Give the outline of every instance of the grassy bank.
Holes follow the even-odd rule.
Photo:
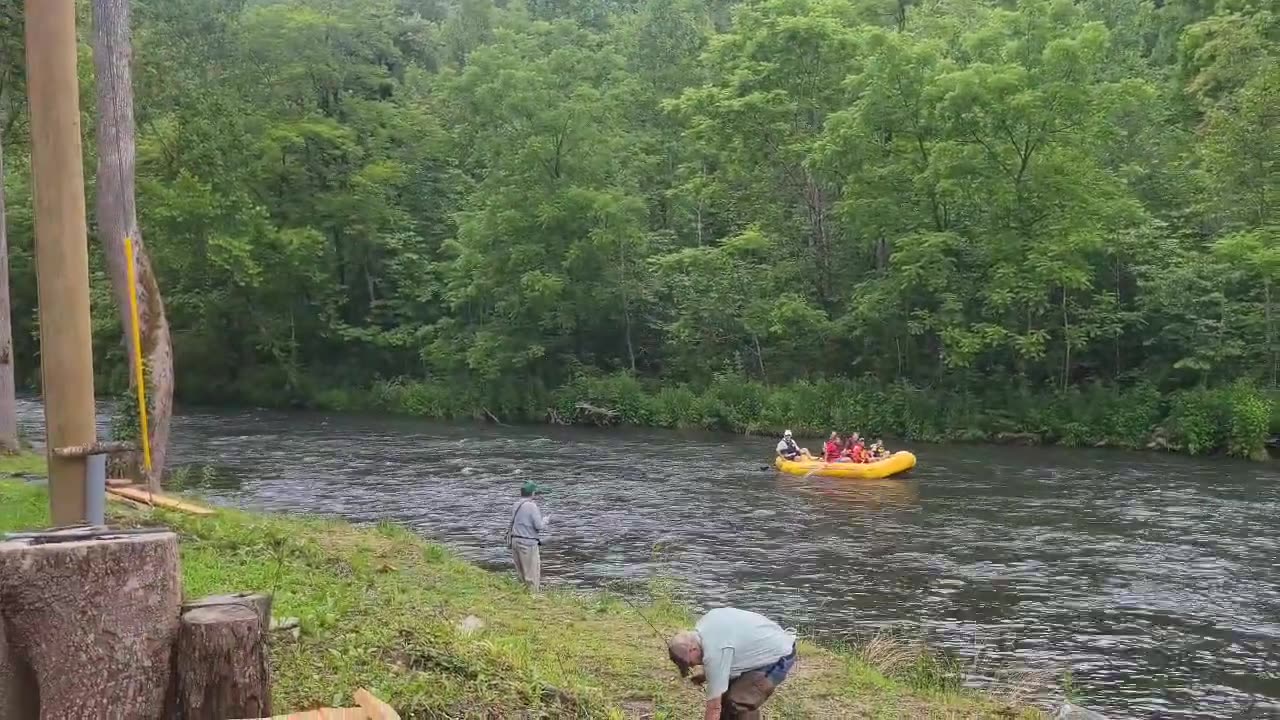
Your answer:
[[[225,511],[210,519],[112,508],[118,523],[168,525],[181,534],[183,584],[188,596],[242,590],[273,592],[276,615],[301,618],[301,636],[277,635],[273,647],[276,711],[347,702],[355,688],[366,686],[398,708],[404,718],[557,718],[694,717],[700,701],[697,689],[678,680],[657,637],[637,612],[615,595],[556,592],[533,598],[505,576],[484,571],[394,525],[360,529],[341,522]],[[918,648],[879,639],[861,647],[839,652],[804,643],[801,664],[771,703],[773,718],[922,718],[1041,717],[1037,711],[1018,706],[1017,698],[986,696],[958,689],[958,669]],[[45,489],[15,480],[0,480],[0,532],[47,526]],[[642,609],[664,633],[684,626],[691,618],[657,587]],[[469,634],[460,627],[469,615],[483,620],[484,627]],[[14,461],[2,460],[0,474]]]
[[[505,421],[597,423],[603,417],[582,411],[582,403],[614,412],[611,422],[640,426],[713,429],[750,434],[780,434],[786,427],[804,435],[823,437],[832,430],[926,442],[963,441],[1159,449],[1198,455],[1217,453],[1265,459],[1265,440],[1280,427],[1273,419],[1272,396],[1248,384],[1165,393],[1146,383],[1127,387],[1089,385],[1058,392],[1038,392],[1016,387],[990,387],[981,392],[917,388],[904,384],[884,385],[868,381],[836,380],[769,386],[732,376],[721,377],[704,387],[664,384],[621,375],[583,377],[551,392],[526,383],[485,389],[456,384],[409,381],[382,382],[368,391],[329,390],[314,396],[319,408],[335,410],[377,410],[436,419],[499,418]]]

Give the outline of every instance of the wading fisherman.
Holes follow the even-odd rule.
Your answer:
[[[668,640],[669,657],[684,677],[688,677],[691,667],[701,665],[703,671],[692,678],[695,683],[705,683],[706,701],[704,720],[758,720],[762,706],[786,677],[796,662],[796,635],[757,613],[731,608],[719,608],[710,611],[701,617],[693,630],[681,632]]]
[[[541,492],[541,488],[531,481],[524,483],[521,489],[521,499],[514,508],[507,536],[507,544],[511,549],[514,563],[520,580],[535,593],[540,592],[540,553],[541,537],[551,519],[549,515],[543,515],[535,501],[535,495]]]

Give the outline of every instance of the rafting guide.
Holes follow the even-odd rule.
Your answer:
[[[809,450],[800,448],[795,442],[791,430],[787,429],[784,433],[782,440],[777,444],[776,451],[779,456],[788,460],[797,460],[802,456],[807,457],[810,455]]]

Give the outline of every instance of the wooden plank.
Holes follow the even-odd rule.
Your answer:
[[[214,510],[190,503],[159,493],[153,493],[137,487],[107,487],[107,493],[157,507],[184,512],[195,515],[205,516],[214,514]]]
[[[354,698],[356,702],[368,715],[371,720],[401,720],[398,714],[393,708],[362,688],[354,692]]]
[[[284,715],[277,715],[270,718],[254,718],[241,720],[400,720],[398,713],[389,705],[379,699],[366,689],[360,688],[354,694],[355,700],[360,707],[352,708],[323,708]]]
[[[284,715],[277,715],[270,718],[256,718],[243,720],[370,720],[369,716],[363,708],[323,708]]]
[[[108,478],[106,481],[106,487],[127,487],[135,484],[132,480],[125,478]]]
[[[108,493],[107,498],[115,502],[126,504],[136,509],[150,511],[154,509],[152,506],[127,498]]]

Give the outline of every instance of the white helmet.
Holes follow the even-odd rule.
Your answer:
[[[784,437],[790,437],[792,436],[792,432],[789,428],[784,431]]]

